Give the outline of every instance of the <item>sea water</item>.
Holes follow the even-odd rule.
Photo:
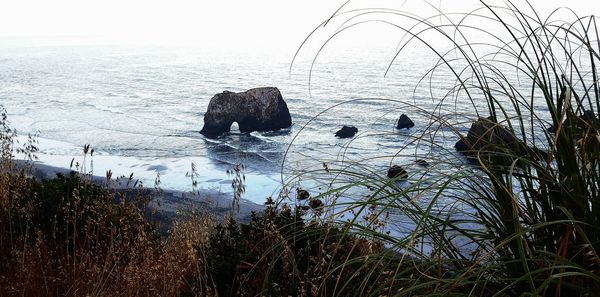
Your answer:
[[[435,54],[419,48],[405,49],[385,74],[395,52],[388,49],[342,49],[325,52],[313,62],[314,54],[310,53],[290,66],[294,51],[274,54],[226,53],[201,48],[98,45],[42,46],[12,46],[5,44],[0,49],[0,104],[7,109],[10,122],[20,134],[39,133],[39,161],[52,166],[67,167],[83,162],[82,147],[88,143],[94,148],[93,165],[93,174],[102,175],[110,169],[114,176],[132,174],[151,187],[159,176],[161,188],[186,191],[192,188],[192,162],[195,167],[194,176],[200,187],[232,193],[232,175],[227,173],[236,164],[245,164],[246,192],[243,197],[259,204],[287,186],[301,186],[306,172],[323,169],[324,163],[330,166],[367,165],[383,177],[391,164],[408,166],[410,175],[419,176],[423,169],[413,164],[414,160],[442,154],[460,160],[453,151],[457,131],[439,122],[432,122],[431,113],[448,123],[465,121],[463,115],[475,115],[470,100],[447,95],[456,82],[450,72],[440,70],[431,78],[422,79],[439,59]],[[208,139],[199,134],[207,106],[212,96],[225,90],[237,92],[261,86],[278,86],[291,113],[293,126],[279,131],[244,134],[234,130],[216,139]],[[359,131],[354,139],[337,139],[333,134],[344,125],[356,126]],[[395,123],[402,112],[410,116],[416,125],[408,130],[395,130]],[[454,126],[464,133],[469,124]]]

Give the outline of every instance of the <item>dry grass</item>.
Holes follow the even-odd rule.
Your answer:
[[[0,219],[0,255],[3,264],[0,268],[0,291],[2,296],[79,296],[177,296],[194,290],[187,281],[199,278],[202,269],[197,266],[198,260],[195,248],[206,244],[212,221],[209,217],[197,215],[184,217],[175,222],[168,237],[160,237],[154,229],[141,215],[140,209],[132,203],[85,205],[93,209],[94,216],[105,217],[102,222],[89,218],[78,221],[81,217],[76,215],[61,222],[56,221],[52,231],[35,224],[37,214],[33,207],[19,203],[33,181],[27,180],[22,176],[11,176],[3,173],[0,178],[0,201],[2,208]],[[86,226],[78,230],[77,223]],[[75,208],[64,213],[78,212]],[[60,229],[67,229],[67,237]],[[24,228],[28,220],[33,223]]]
[[[15,148],[15,132],[10,129],[3,112],[0,139],[2,153],[0,163],[0,296],[283,296],[314,296],[384,294],[391,290],[381,284],[394,284],[390,276],[399,264],[397,254],[386,253],[381,241],[352,234],[347,226],[330,224],[321,219],[323,204],[312,204],[316,199],[307,199],[310,207],[294,209],[267,201],[265,212],[253,215],[249,223],[238,223],[229,217],[221,224],[216,224],[213,217],[199,210],[188,209],[181,212],[166,235],[161,233],[148,208],[153,201],[152,190],[106,190],[92,183],[93,152],[87,144],[84,148],[84,163],[75,165],[78,171],[65,176],[60,174],[53,180],[37,180],[29,177],[28,166],[18,172],[13,158],[17,150],[29,160],[35,159],[35,138],[31,138],[22,148]],[[233,209],[239,209],[239,199],[245,188],[243,166],[238,164],[230,173],[233,179],[234,201]],[[191,182],[195,194],[196,182],[196,168],[192,165]],[[158,176],[154,191],[160,193]],[[126,184],[136,185],[131,176]],[[110,180],[112,174],[109,170],[106,177]]]
[[[176,296],[194,293],[193,283],[202,278],[203,268],[198,266],[196,249],[208,243],[208,235],[213,226],[211,217],[187,211],[173,223],[168,236],[161,236],[156,225],[143,215],[152,197],[138,195],[139,191],[111,192],[90,183],[85,173],[74,173],[51,180],[36,180],[28,177],[27,166],[17,173],[14,158],[15,153],[20,153],[30,160],[35,158],[36,146],[34,137],[22,147],[16,147],[16,132],[10,128],[4,110],[0,108],[0,143],[1,147],[0,172],[0,296]],[[90,151],[86,145],[85,154]]]

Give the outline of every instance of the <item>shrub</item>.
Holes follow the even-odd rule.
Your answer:
[[[205,284],[211,292],[216,292],[220,296],[312,296],[353,295],[359,292],[375,292],[380,289],[379,283],[387,279],[382,273],[386,268],[395,267],[388,264],[399,261],[395,256],[391,262],[367,260],[377,254],[384,255],[382,245],[375,241],[367,240],[350,234],[341,226],[328,224],[314,220],[305,220],[303,211],[299,209],[293,210],[285,206],[279,208],[269,205],[263,214],[253,214],[250,222],[241,224],[229,219],[218,225],[211,235],[207,249],[198,248],[201,267],[206,267],[210,280]]]
[[[10,128],[4,110],[0,119],[1,162],[0,167],[0,296],[76,296],[83,295],[106,296],[146,296],[151,295],[174,296],[193,291],[185,280],[197,278],[198,269],[193,246],[205,244],[212,221],[210,216],[180,216],[170,229],[169,237],[161,237],[155,224],[144,215],[152,198],[152,193],[135,189],[111,191],[92,184],[88,175],[72,172],[67,175],[58,174],[56,178],[48,180],[38,180],[28,177],[30,166],[21,166],[14,160],[16,131]],[[36,141],[32,138],[19,152],[31,160],[37,150],[32,145]]]

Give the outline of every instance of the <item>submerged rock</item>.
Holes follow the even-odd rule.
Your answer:
[[[340,138],[350,138],[354,136],[358,131],[358,130],[356,127],[352,126],[346,126],[344,125],[340,130],[335,133],[335,137],[336,136]]]
[[[422,159],[419,159],[415,160],[415,163],[420,166],[424,167],[428,167],[429,165],[430,164],[426,161]]]
[[[397,165],[393,165],[388,169],[387,174],[388,178],[397,178],[404,179],[408,178],[408,174],[401,166]]]
[[[402,113],[397,123],[396,129],[407,129],[411,128],[415,126],[414,122],[406,115]]]
[[[292,123],[290,114],[287,105],[278,89],[274,87],[263,87],[248,90],[244,92],[236,93],[227,91],[214,95],[210,101],[204,117],[204,125],[200,133],[209,138],[215,138],[226,132],[229,132],[233,122],[237,122],[239,127],[240,132],[246,133],[256,131],[271,131],[290,127]]]

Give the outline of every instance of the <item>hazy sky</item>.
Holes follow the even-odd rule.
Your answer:
[[[146,42],[163,44],[176,43],[188,43],[208,45],[216,47],[234,43],[241,45],[262,46],[272,44],[296,46],[308,32],[332,13],[345,1],[313,0],[288,1],[284,0],[245,0],[241,1],[227,0],[114,0],[91,1],[72,0],[0,0],[0,36],[54,36],[58,35],[93,36],[101,36],[109,40],[131,42]],[[600,14],[600,1],[564,0],[533,0],[533,4],[543,10],[549,7],[568,6],[584,14]],[[346,8],[377,6],[403,7],[417,13],[427,7],[422,0],[372,1],[354,0]],[[446,10],[460,10],[472,7],[473,0],[431,0],[430,2]]]
[[[0,5],[0,36],[34,36],[67,35],[102,36],[142,41],[157,38],[167,41],[184,41],[221,42],[227,40],[247,41],[258,36],[269,38],[279,38],[300,33],[308,33],[313,26],[333,12],[339,1],[329,2],[308,0],[296,1],[264,0],[241,1],[225,0],[197,1],[175,0],[112,0],[92,1],[70,0],[1,0]]]

